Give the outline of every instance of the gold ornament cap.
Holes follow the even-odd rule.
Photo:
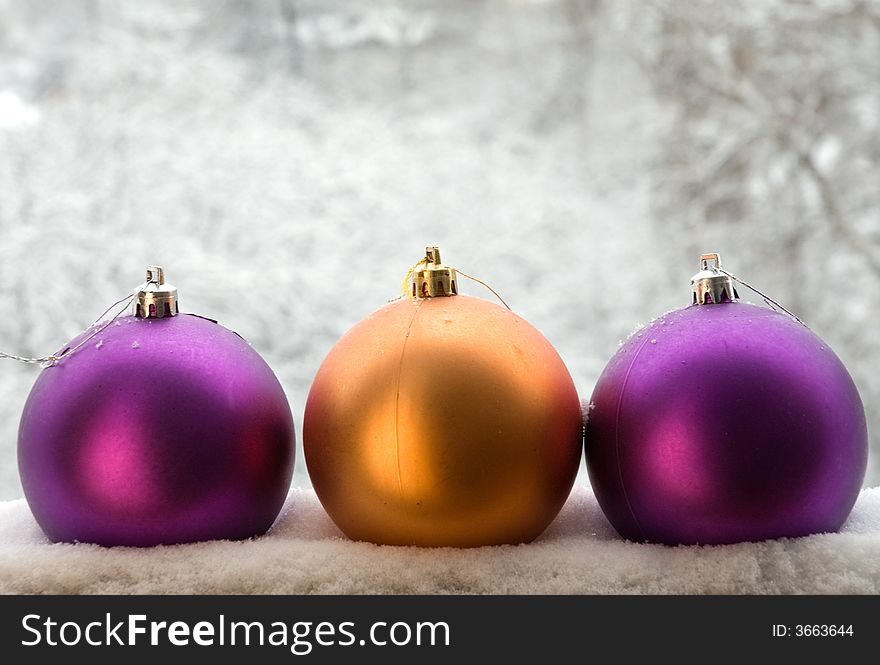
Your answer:
[[[417,298],[444,297],[457,295],[457,274],[456,269],[442,264],[439,248],[435,246],[427,246],[425,264],[414,270],[412,281],[412,297]]]
[[[136,290],[136,299],[134,305],[134,316],[145,319],[171,317],[179,314],[178,301],[178,293],[176,287],[165,282],[163,268],[159,266],[147,266],[146,271],[146,282]]]
[[[739,297],[730,275],[721,270],[721,264],[720,253],[707,253],[700,256],[700,271],[693,276],[691,280],[693,295],[693,304],[705,305],[736,301]]]

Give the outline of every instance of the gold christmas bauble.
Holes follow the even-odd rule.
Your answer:
[[[306,462],[315,492],[332,519],[349,538],[383,544],[462,547],[528,542],[539,536],[556,516],[570,492],[579,464],[582,446],[582,414],[573,381],[555,349],[534,327],[507,309],[477,297],[456,296],[403,298],[381,308],[350,330],[330,352],[317,373],[306,404],[303,439]]]

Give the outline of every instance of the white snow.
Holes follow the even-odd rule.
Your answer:
[[[317,594],[430,593],[522,594],[641,593],[727,594],[734,593],[880,593],[880,488],[863,490],[851,517],[840,533],[766,542],[710,547],[670,547],[622,542],[603,517],[589,489],[579,485],[557,519],[537,542],[525,545],[460,550],[386,547],[348,541],[332,524],[311,490],[294,489],[280,518],[267,536],[244,542],[222,541],[147,549],[118,548],[108,549],[82,544],[49,544],[35,523],[23,499],[0,503],[0,593],[313,593]]]
[[[15,130],[28,127],[36,124],[39,120],[40,114],[38,109],[24,102],[15,92],[8,90],[0,90],[0,130]]]

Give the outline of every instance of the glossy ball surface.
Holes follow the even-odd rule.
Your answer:
[[[241,539],[266,532],[277,516],[289,489],[294,457],[294,430],[289,406],[281,386],[267,364],[241,337],[210,320],[183,313],[175,317],[145,320],[129,316],[120,318],[75,351],[41,372],[29,396],[20,423],[18,450],[20,475],[26,498],[39,525],[52,541],[81,541],[106,545],[148,546],[216,539]],[[82,335],[68,346],[75,347]]]
[[[303,439],[305,457],[314,488],[332,519],[349,538],[385,544],[462,547],[527,542],[537,537],[554,518],[569,495],[579,464],[582,446],[582,417],[577,393],[567,369],[549,342],[532,326],[508,310],[485,300],[460,295],[416,300],[401,299],[379,309],[348,332],[330,352],[320,368],[310,392],[305,413]]]
[[[627,539],[672,544],[716,544],[799,536],[837,530],[846,519],[858,495],[866,470],[867,442],[865,414],[857,389],[842,363],[820,338],[790,317],[762,307],[736,302],[690,307],[665,314],[627,340],[606,367],[593,392],[586,430],[586,459],[591,481],[602,509],[617,531]]]

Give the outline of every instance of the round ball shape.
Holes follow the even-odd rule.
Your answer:
[[[290,485],[294,456],[294,430],[289,406],[282,388],[267,364],[241,337],[207,318],[184,314],[162,319],[119,318],[83,346],[42,371],[29,395],[21,420],[18,445],[19,468],[25,496],[38,523],[52,541],[82,541],[108,546],[147,546],[217,539],[242,539],[266,532],[279,513]],[[72,349],[82,336],[69,343]]]
[[[665,314],[629,338],[610,361],[594,389],[586,429],[586,459],[591,481],[602,509],[616,530],[627,539],[671,544],[718,544],[797,536],[837,530],[846,519],[858,495],[866,468],[867,442],[865,415],[857,389],[841,361],[813,332],[787,316],[763,307],[734,302],[690,307]]]
[[[349,538],[383,544],[463,547],[526,542],[536,539],[554,518],[569,495],[579,465],[582,446],[582,414],[573,381],[554,348],[535,328],[508,310],[482,299],[461,296],[397,300],[378,310],[349,331],[330,352],[317,373],[306,406],[303,437],[305,458],[315,491],[332,519]]]

